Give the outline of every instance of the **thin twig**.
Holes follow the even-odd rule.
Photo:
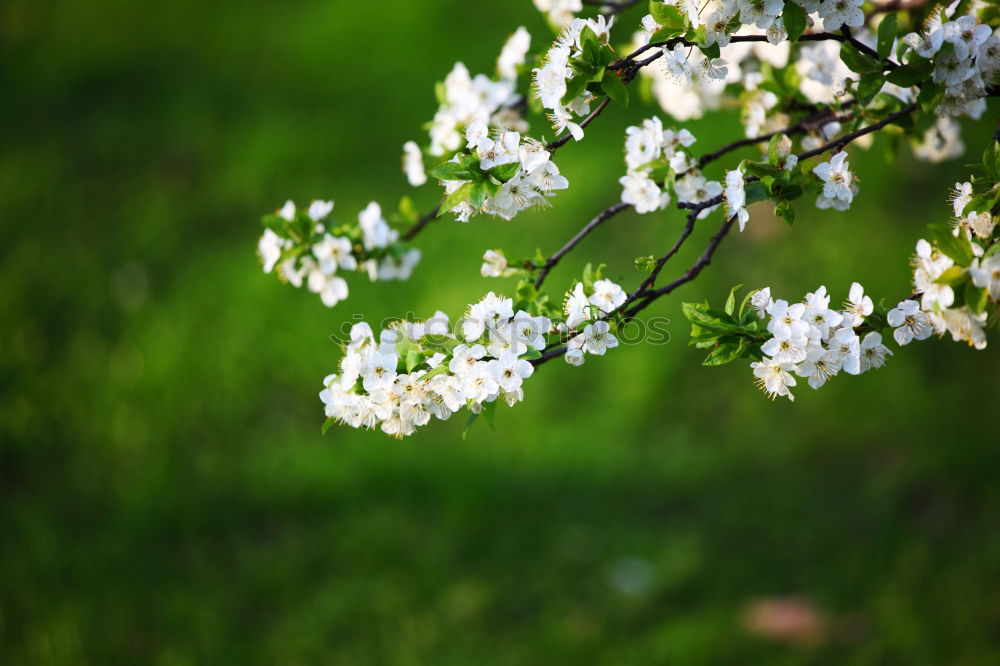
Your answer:
[[[801,153],[797,156],[799,160],[807,159],[835,149],[842,148],[856,139],[867,134],[877,131],[890,124],[911,113],[918,108],[917,103],[913,103],[903,109],[888,116],[882,120],[850,133],[836,139],[815,149]]]
[[[684,273],[673,281],[657,289],[649,289],[667,261],[675,255],[692,233],[694,222],[700,212],[724,202],[721,195],[702,202],[677,202],[676,207],[689,210],[686,226],[677,241],[658,261],[650,275],[645,278],[638,288],[629,295],[621,306],[604,317],[606,319],[621,313],[625,319],[631,318],[657,300],[697,277],[703,269],[709,265],[717,249],[736,221],[736,215],[727,218],[710,240],[702,254]],[[798,154],[799,160],[807,159],[845,146],[860,137],[879,130],[916,110],[918,104],[914,103],[876,123],[867,126],[815,149]],[[564,344],[546,350],[541,357],[531,362],[536,366],[565,354],[568,349]],[[752,176],[747,178],[747,183],[757,180]]]
[[[630,207],[630,204],[620,202],[602,211],[596,216],[575,235],[561,248],[547,259],[541,268],[534,284],[536,289],[540,288],[550,271],[556,266],[563,256],[569,252],[590,233],[604,222]]]
[[[419,234],[426,225],[437,217],[441,206],[436,206],[433,210],[427,213],[420,218],[412,225],[407,230],[402,236],[402,240],[409,241]]]
[[[581,128],[585,128],[599,116],[605,109],[610,104],[610,97],[605,97],[591,113],[579,123]],[[554,152],[567,143],[572,136],[572,134],[568,132],[558,138],[547,144],[546,148],[550,153]]]

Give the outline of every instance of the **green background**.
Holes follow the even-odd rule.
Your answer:
[[[996,354],[937,339],[904,349],[879,372],[837,378],[818,393],[801,385],[795,403],[769,401],[755,389],[746,363],[703,369],[679,313],[681,300],[723,300],[732,283],[770,287],[792,301],[824,283],[839,302],[854,279],[888,300],[909,294],[907,259],[927,223],[947,220],[946,188],[963,175],[962,160],[938,166],[916,163],[905,148],[893,164],[879,150],[854,156],[862,193],[849,213],[818,212],[805,201],[791,229],[755,205],[747,232],[730,236],[703,277],[647,311],[670,319],[671,344],[622,347],[577,369],[551,362],[529,380],[524,404],[498,410],[495,432],[479,423],[462,442],[462,416],[433,424],[404,441],[338,427],[321,437],[320,383],[339,355],[328,336],[346,320],[461,310],[488,290],[514,286],[478,277],[481,252],[500,246],[512,257],[553,250],[592,214],[618,199],[623,127],[655,112],[652,106],[610,111],[556,158],[572,185],[546,214],[523,215],[513,221],[435,222],[418,240],[425,257],[408,284],[351,281],[351,299],[328,311],[314,295],[262,274],[255,252],[260,216],[288,199],[334,198],[338,219],[349,219],[373,198],[390,209],[408,189],[399,168],[401,147],[435,112],[433,87],[459,58],[474,72],[489,72],[505,36],[524,23],[541,46],[550,34],[528,0],[477,1],[241,3],[9,0],[0,7],[0,222],[4,230],[0,253],[0,662],[7,664],[983,664],[1000,662],[1000,558]],[[629,286],[641,279],[631,260],[671,244],[683,221],[678,211],[642,217],[624,213],[589,238],[550,276],[549,289],[563,290],[588,261],[607,261],[609,276]],[[755,598],[802,597],[828,618],[825,640],[803,647],[752,635],[742,627],[742,610]],[[739,136],[734,110],[687,124],[706,153]],[[695,257],[718,222],[713,216],[663,275],[671,279]],[[973,156],[993,129],[989,114],[964,134]],[[421,209],[432,207],[438,192],[430,185],[413,194]]]

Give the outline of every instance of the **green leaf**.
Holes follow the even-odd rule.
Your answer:
[[[650,0],[649,7],[649,11],[656,23],[666,30],[668,28],[677,31],[677,35],[684,30],[685,24],[685,19],[676,6],[664,4],[656,0]]]
[[[760,178],[763,178],[769,176],[776,176],[781,170],[775,165],[768,162],[746,162],[745,167],[747,172]]]
[[[776,167],[778,163],[778,145],[784,135],[780,133],[776,133],[770,140],[768,144],[767,154],[768,158],[768,163]]]
[[[920,58],[915,58],[908,63],[892,70],[886,77],[889,82],[904,88],[913,86],[919,84],[928,78],[932,71],[933,67],[932,63],[928,60]]]
[[[496,166],[490,169],[489,172],[492,175],[498,180],[502,182],[506,182],[513,178],[518,172],[521,166],[519,162],[513,162]]]
[[[603,263],[594,268],[591,263],[587,263],[584,269],[582,279],[585,291],[588,295],[593,293],[594,283],[598,280],[602,279],[605,266]]]
[[[782,16],[784,25],[789,37],[789,41],[794,42],[798,40],[805,30],[807,22],[806,16],[802,8],[796,3],[791,0],[785,2]]]
[[[942,224],[934,224],[928,226],[934,244],[939,250],[961,266],[968,266],[971,262],[973,258],[970,245],[965,239],[954,236],[949,226]]]
[[[920,87],[920,92],[918,93],[917,100],[922,110],[929,113],[934,111],[944,97],[944,89],[942,85],[934,83],[930,81],[924,81]]]
[[[567,91],[562,100],[564,104],[569,104],[585,90],[589,82],[588,78],[592,75],[592,71],[585,74],[578,72],[567,83]]]
[[[795,218],[795,212],[791,203],[787,201],[783,201],[776,205],[774,211],[776,215],[784,220],[789,225],[793,225]]]
[[[328,430],[336,423],[336,419],[333,417],[328,417],[324,422],[321,430],[321,434],[325,435]]]
[[[896,36],[897,30],[897,17],[895,13],[888,13],[879,24],[877,34],[877,52],[880,59],[884,60],[891,54],[892,46]]]
[[[763,184],[756,182],[745,186],[746,206],[756,202],[764,200],[768,198],[768,194]]]
[[[726,364],[740,357],[750,344],[745,338],[737,342],[729,342],[724,344],[720,344],[702,361],[702,365],[709,366],[716,366]]]
[[[840,58],[849,69],[857,73],[861,74],[873,71],[879,70],[878,65],[874,59],[860,51],[850,43],[844,42],[840,51]]]
[[[738,315],[741,321],[745,323],[745,319],[744,316],[747,312],[747,307],[751,300],[754,294],[760,290],[758,289],[753,289],[748,292],[744,297],[741,303],[739,310]],[[755,318],[756,316],[756,312],[750,312]]]
[[[731,288],[731,290],[725,304],[724,309],[727,314],[732,315],[735,309],[735,298],[736,292],[744,285],[740,284]]]
[[[662,27],[655,32],[653,34],[650,38],[650,43],[658,43],[668,41],[683,34],[684,30],[683,28]]]
[[[281,232],[287,221],[286,219],[276,214],[272,213],[263,216],[261,220],[263,226],[277,232]],[[279,235],[284,235],[283,233],[279,233]]]
[[[629,92],[622,80],[614,71],[606,71],[601,84],[602,90],[617,104],[626,108],[629,103]]]
[[[717,41],[710,46],[701,46],[699,47],[705,57],[711,59],[719,58],[721,54],[721,49]]]
[[[858,102],[863,106],[868,105],[885,84],[885,77],[879,72],[869,72],[861,76],[858,86]]]
[[[417,210],[411,197],[404,195],[400,200],[398,209],[400,215],[403,220],[409,223],[414,223],[418,221],[420,214]]]
[[[421,337],[419,341],[422,347],[429,351],[449,354],[460,342],[456,339],[445,335],[437,334],[431,334]]]
[[[427,380],[432,378],[438,375],[448,372],[449,368],[448,364],[443,360],[439,365],[425,373],[421,377],[422,380]]]
[[[538,359],[542,357],[542,352],[536,349],[528,347],[530,348],[518,358],[529,361]]]
[[[426,360],[426,355],[417,349],[412,349],[407,352],[406,359],[406,368],[407,372],[411,372]]]
[[[965,297],[966,303],[971,310],[977,314],[981,313],[985,310],[988,303],[988,292],[986,288],[976,287],[971,281],[966,285],[965,292]]]
[[[578,40],[582,50],[585,50],[588,45],[595,47],[600,49],[601,45],[600,41],[596,34],[589,25],[585,25],[580,31]]]
[[[473,187],[473,183],[466,183],[446,197],[439,209],[438,216],[445,214],[461,203],[468,200],[471,194]]]
[[[639,257],[635,258],[634,262],[637,269],[644,272],[650,272],[655,268],[656,260],[655,256],[649,255],[651,256]]]
[[[429,170],[429,174],[436,179],[441,180],[468,180],[474,177],[473,173],[465,166],[457,162],[453,162],[449,161],[435,166]]]
[[[969,279],[964,267],[953,265],[943,272],[935,281],[935,283],[953,286],[957,286]]]
[[[476,209],[480,209],[484,204],[490,195],[490,188],[486,182],[478,182],[473,185],[469,199],[472,206]]]
[[[997,151],[996,147],[997,143],[995,140],[990,140],[983,154],[983,165],[988,175],[995,180],[998,178]]]
[[[492,429],[495,429],[494,417],[496,409],[497,400],[490,402],[482,403],[482,414]]]
[[[464,442],[467,438],[472,426],[480,414],[471,411],[467,419],[463,429],[462,436]]]

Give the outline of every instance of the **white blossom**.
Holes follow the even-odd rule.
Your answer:
[[[623,187],[621,202],[634,206],[636,212],[643,214],[656,211],[667,206],[670,201],[669,193],[661,191],[658,185],[644,172],[636,172],[627,174],[618,180]]]
[[[404,144],[403,167],[404,172],[410,185],[414,187],[420,186],[426,183],[427,177],[425,172],[423,160],[419,146],[414,141],[409,141]]]
[[[743,169],[738,167],[737,170],[726,171],[724,197],[726,219],[736,218],[741,232],[744,230],[746,223],[749,219],[749,214],[746,208],[746,202]]]
[[[480,272],[483,277],[501,277],[506,269],[508,262],[502,250],[487,250],[483,256],[483,262]]]
[[[932,334],[933,328],[928,318],[920,309],[919,305],[916,301],[907,299],[901,302],[887,313],[886,320],[889,325],[894,328],[893,337],[898,344],[903,346],[914,340],[924,340]]]

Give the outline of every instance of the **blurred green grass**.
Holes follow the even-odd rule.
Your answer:
[[[3,142],[0,146],[0,322],[0,436],[0,662],[14,664],[512,664],[551,663],[984,664],[1000,661],[1000,604],[996,425],[978,414],[996,401],[997,355],[942,341],[907,348],[879,372],[834,381],[820,392],[802,388],[794,405],[769,402],[754,389],[746,367],[701,368],[678,310],[680,300],[723,299],[731,284],[766,285],[793,299],[823,283],[840,299],[853,279],[877,294],[908,294],[907,257],[926,224],[946,217],[945,188],[964,174],[960,164],[883,163],[879,150],[856,164],[863,192],[848,215],[802,209],[793,229],[755,208],[747,233],[728,240],[704,276],[650,311],[672,319],[670,345],[626,347],[576,370],[552,363],[529,382],[527,400],[462,442],[460,420],[436,423],[404,442],[341,428],[320,437],[319,382],[337,360],[328,335],[357,312],[370,319],[443,309],[455,313],[498,283],[477,277],[482,250],[503,246],[513,257],[556,247],[591,214],[616,199],[623,128],[654,109],[613,110],[557,158],[573,185],[545,215],[461,225],[444,218],[420,237],[425,259],[406,285],[351,283],[351,299],[333,310],[261,273],[254,254],[259,216],[286,199],[334,198],[343,220],[374,198],[390,208],[407,189],[399,169],[400,148],[434,112],[432,85],[460,58],[474,71],[488,71],[505,36],[524,23],[541,44],[547,31],[527,0],[469,5],[461,2],[137,3],[8,0],[0,9]],[[552,274],[550,289],[562,289],[587,261],[609,261],[609,274],[629,285],[639,279],[631,260],[670,243],[682,220],[675,214],[619,217],[586,241]],[[835,620],[827,642],[805,648],[770,642],[744,632],[739,616],[750,599],[801,595]],[[739,133],[732,116],[689,123],[705,152]],[[986,119],[965,133],[972,154],[992,130]],[[704,228],[674,266],[686,266],[712,230]],[[434,205],[430,186],[416,194],[423,209]]]

